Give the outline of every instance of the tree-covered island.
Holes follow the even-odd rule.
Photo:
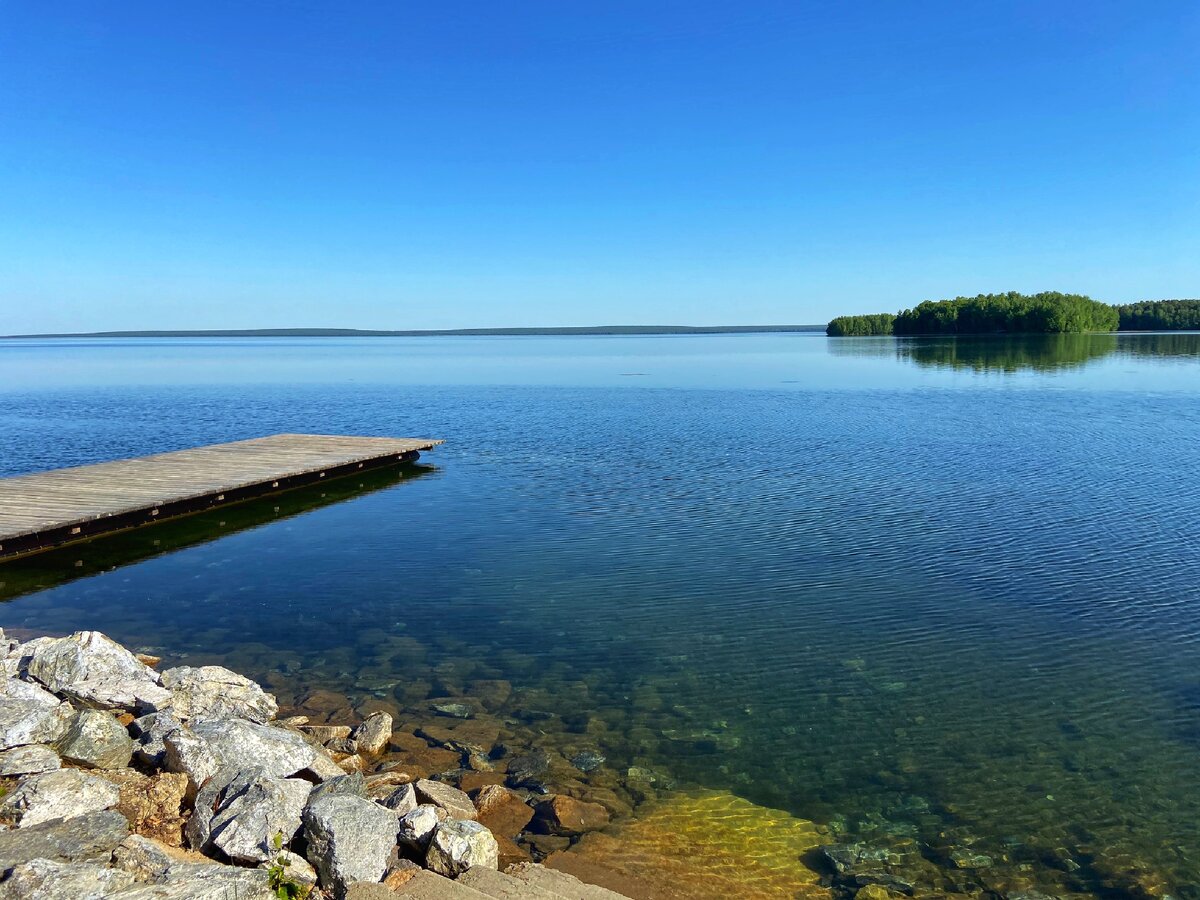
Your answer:
[[[1150,301],[1120,306],[1113,306],[1083,295],[1045,292],[1030,295],[1008,292],[925,302],[895,314],[885,313],[836,317],[827,325],[826,333],[831,336],[1077,333],[1137,330],[1169,330],[1200,329],[1200,300]]]

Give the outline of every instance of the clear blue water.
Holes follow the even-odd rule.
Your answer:
[[[320,686],[413,704],[472,678],[508,678],[516,689],[513,716],[535,708],[569,723],[601,718],[600,747],[614,766],[643,765],[829,824],[843,841],[916,841],[925,860],[952,871],[951,850],[965,846],[994,860],[985,870],[959,872],[964,891],[1000,893],[1023,878],[1057,895],[1200,898],[1200,334],[974,340],[829,339],[815,335],[645,337],[193,340],[0,342],[0,476],[285,431],[444,437],[426,475],[303,514],[15,598],[0,606],[0,627],[62,632],[95,627],[128,642],[233,665],[289,694]],[[410,652],[379,653],[379,632],[411,638]]]

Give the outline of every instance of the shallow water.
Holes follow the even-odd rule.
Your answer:
[[[86,575],[0,604],[0,626],[59,632],[96,627],[125,642],[233,665],[287,695],[321,687],[413,705],[486,677],[512,681],[511,716],[556,715],[620,770],[635,764],[830,826],[838,840],[919,846],[913,870],[935,867],[968,891],[1200,898],[1200,486],[1200,334],[974,340],[829,339],[813,335],[638,337],[0,342],[0,475],[290,430],[445,437],[422,475],[371,487],[345,500],[106,571],[100,543],[53,562],[0,568],[0,582],[22,586]]]

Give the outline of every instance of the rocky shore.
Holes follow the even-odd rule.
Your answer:
[[[469,703],[448,704],[445,727],[426,726],[424,737],[394,730],[391,714],[377,711],[356,724],[333,724],[302,715],[280,718],[276,698],[254,682],[221,666],[155,668],[160,660],[134,653],[96,631],[18,642],[0,633],[4,677],[0,684],[0,898],[46,900],[115,897],[124,900],[263,900],[514,897],[616,900],[622,895],[533,862],[606,825],[626,804],[614,793],[608,806],[552,790],[546,780],[554,761],[546,754],[510,755],[503,766],[495,765],[495,736],[482,735]],[[582,755],[572,763],[582,773],[604,761]]]

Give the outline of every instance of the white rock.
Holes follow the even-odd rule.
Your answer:
[[[435,830],[445,817],[444,811],[431,804],[422,804],[402,815],[399,820],[397,836],[400,843],[422,851],[426,849]]]
[[[222,768],[239,768],[251,764],[262,769],[268,774],[279,777],[286,777],[307,769],[316,759],[317,753],[299,735],[284,729],[240,719],[206,720],[193,723],[192,732],[206,742]]]
[[[360,797],[344,794],[326,794],[310,802],[304,810],[303,819],[308,845],[307,858],[316,867],[321,885],[339,898],[343,897],[348,886],[355,881],[379,882],[385,873],[389,857],[396,843],[397,821],[394,813],[373,802]]]
[[[65,863],[42,859],[33,859],[14,868],[0,888],[0,895],[7,900],[77,900],[108,897],[133,883],[132,876],[123,871],[88,862]]]
[[[77,769],[61,769],[23,778],[12,792],[0,800],[0,812],[16,820],[21,828],[58,818],[69,819],[116,806],[119,800],[119,787],[100,777],[89,775]]]
[[[77,712],[67,732],[55,745],[64,760],[87,767],[109,769],[127,767],[132,757],[133,743],[126,730],[109,711],[95,709],[84,709]]]
[[[451,819],[439,824],[433,833],[425,858],[426,867],[439,874],[453,879],[473,866],[498,869],[498,845],[490,830],[477,821]]]
[[[451,785],[427,779],[420,779],[413,783],[417,799],[422,803],[432,804],[445,810],[450,817],[458,819],[475,819],[479,816],[473,802],[465,793]]]
[[[272,853],[271,859],[259,864],[259,868],[268,869],[276,864],[284,868],[284,878],[302,886],[308,887],[315,886],[318,880],[318,876],[314,867],[303,857],[289,850],[280,850]]]
[[[83,631],[65,638],[51,639],[33,649],[25,669],[28,674],[53,692],[63,695],[83,705],[101,708],[120,708],[136,712],[156,711],[169,705],[172,694],[159,684],[158,674],[138,660],[132,653],[99,632]]]
[[[312,786],[304,780],[272,777],[256,767],[233,771],[223,770],[211,779],[197,797],[195,811],[187,826],[188,841],[194,849],[209,852],[215,848],[234,861],[258,863],[272,858],[274,840],[278,834],[284,844],[289,843],[300,828],[301,816]]]
[[[66,732],[74,713],[72,707],[37,685],[13,678],[5,678],[0,684],[0,750],[30,744],[51,743],[59,738]]]
[[[14,748],[0,753],[0,776],[7,777],[36,774],[61,768],[60,758],[50,746],[35,744]]]
[[[403,816],[417,808],[418,802],[413,784],[406,784],[396,788],[392,793],[380,802],[399,816]]]
[[[130,874],[138,881],[150,881],[162,879],[170,867],[179,861],[166,846],[154,840],[139,834],[131,834],[122,841],[113,852],[113,860],[116,867]]]
[[[163,738],[164,751],[162,764],[165,771],[187,775],[189,782],[189,792],[195,792],[207,782],[220,768],[218,759],[206,740],[196,735],[188,728],[182,726],[167,733]]]
[[[354,742],[355,752],[373,755],[378,753],[386,747],[392,735],[393,719],[391,715],[385,712],[377,712],[368,717],[365,721],[354,729],[350,736]]]
[[[226,668],[217,666],[189,667],[185,666],[166,670],[161,677],[162,685],[172,693],[172,712],[181,719],[206,718],[242,718],[261,723],[270,722],[278,711],[277,701],[256,683]]]

